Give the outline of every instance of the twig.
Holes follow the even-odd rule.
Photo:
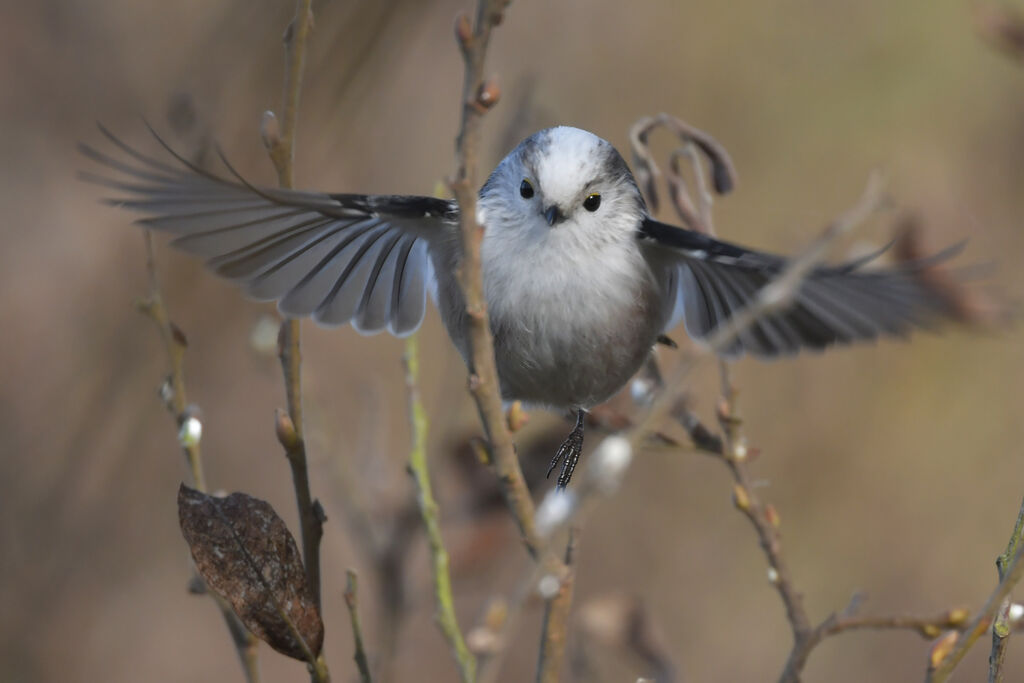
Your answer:
[[[675,134],[683,143],[684,147],[673,154],[670,165],[669,185],[674,207],[681,218],[691,229],[706,233],[710,232],[710,194],[702,192],[702,206],[700,212],[694,208],[694,203],[678,170],[678,156],[691,156],[691,162],[697,164],[696,156],[693,152],[694,147],[704,155],[710,166],[713,190],[719,194],[726,194],[733,189],[736,179],[736,172],[727,151],[710,135],[675,117],[663,113],[656,116],[640,118],[629,131],[635,176],[653,211],[657,212],[659,204],[657,182],[662,173],[648,146],[648,137],[656,128],[663,127]],[[702,177],[698,176],[698,181],[704,190]],[[699,166],[694,172],[700,174]]]
[[[642,447],[664,417],[677,413],[683,394],[684,381],[700,361],[727,347],[748,325],[792,300],[803,281],[823,258],[832,242],[869,216],[878,206],[882,197],[880,180],[872,175],[861,198],[852,209],[828,226],[821,236],[787,264],[780,274],[760,290],[754,300],[714,330],[700,349],[682,358],[672,377],[627,431],[604,439],[589,459],[586,476],[576,489],[560,496],[547,495],[538,511],[538,525],[544,539],[550,539],[555,532],[580,519],[595,494],[606,494],[616,489],[636,450]],[[734,499],[736,506],[751,520],[769,564],[769,577],[783,599],[795,641],[783,680],[796,680],[809,652],[808,644],[813,630],[799,593],[794,587],[780,549],[777,511],[757,498],[743,464],[748,454],[743,441],[725,439],[722,456],[734,478]],[[720,416],[724,428],[729,427],[733,418],[727,406]],[[713,439],[705,439],[704,443],[714,443]]]
[[[187,346],[187,339],[181,330],[171,321],[163,300],[156,269],[151,232],[143,231],[145,243],[146,265],[150,290],[146,299],[137,303],[138,310],[152,319],[157,327],[170,363],[170,371],[161,389],[161,396],[179,431],[179,442],[183,448],[196,490],[206,491],[206,484],[202,464],[199,438],[188,438],[188,427],[185,423],[191,417],[186,395],[184,375],[184,356]]]
[[[178,429],[179,441],[185,453],[195,488],[205,493],[206,485],[201,456],[200,440],[193,430],[192,420],[199,424],[187,402],[184,374],[184,354],[187,347],[186,337],[171,320],[163,300],[156,269],[152,237],[149,231],[144,231],[146,265],[150,289],[147,299],[138,303],[138,309],[153,320],[157,326],[170,363],[170,371],[161,389],[161,396],[175,420]],[[258,683],[260,679],[258,652],[258,638],[248,631],[226,601],[215,593],[206,590],[205,584],[196,575],[194,579],[202,586],[202,591],[211,595],[221,612],[237,652],[247,683]]]
[[[357,573],[350,568],[346,573],[347,579],[344,599],[349,613],[355,649],[353,657],[358,669],[362,683],[372,683],[372,678],[366,653],[364,648],[361,621],[359,616],[357,595],[358,583]]]
[[[300,520],[304,567],[317,607],[321,606],[320,548],[325,515],[319,501],[313,499],[309,485],[307,457],[304,442],[301,397],[301,331],[299,319],[290,319],[283,322],[279,333],[278,350],[286,387],[287,415],[279,412],[276,421],[278,438],[285,450],[291,470]],[[261,127],[262,137],[278,176],[281,188],[292,188],[294,183],[294,158],[298,111],[308,39],[313,23],[311,0],[298,0],[295,15],[287,27],[283,37],[286,65],[286,74],[283,88],[282,121],[279,129],[274,112],[265,112]],[[311,670],[312,680],[327,680],[329,675],[322,653]]]
[[[456,171],[449,183],[460,209],[460,230],[463,252],[458,271],[459,284],[464,297],[470,374],[469,385],[489,444],[491,459],[509,506],[518,524],[524,544],[534,557],[538,557],[539,540],[534,523],[534,507],[517,458],[514,444],[504,418],[493,351],[493,344],[484,295],[480,256],[482,229],[476,218],[476,183],[479,152],[479,133],[483,115],[498,99],[498,88],[494,82],[484,82],[485,57],[492,30],[500,21],[510,0],[478,0],[474,23],[464,14],[457,17],[455,31],[465,65],[461,123],[456,143]]]
[[[445,548],[440,528],[440,515],[437,503],[433,496],[428,467],[426,441],[428,421],[418,395],[417,382],[419,364],[417,335],[407,337],[404,361],[412,438],[413,443],[409,457],[409,470],[417,489],[417,500],[428,538],[431,554],[436,603],[435,618],[444,636],[448,640],[464,683],[470,683],[476,680],[476,659],[466,645],[455,614],[449,566],[449,556]]]
[[[1003,668],[1009,634],[1012,630],[1012,625],[1008,615],[1009,603],[999,609],[992,631],[992,647],[989,659],[989,683],[1000,683],[1003,679]],[[997,558],[996,562],[999,580],[1003,581],[1019,548],[1024,542],[1024,500],[1022,502],[1014,528],[1004,552]]]
[[[821,236],[788,263],[776,277],[759,290],[753,300],[712,331],[699,348],[683,357],[663,389],[640,414],[631,428],[621,434],[608,437],[598,446],[588,468],[590,476],[582,481],[576,492],[558,497],[548,493],[538,514],[543,537],[547,538],[573,520],[590,494],[614,489],[624,468],[629,464],[633,452],[640,448],[662,419],[675,411],[684,393],[684,381],[699,363],[726,348],[748,326],[761,317],[785,306],[796,294],[803,281],[823,258],[829,246],[840,236],[846,233],[876,210],[882,198],[881,183],[878,177],[873,175],[857,204],[827,227]],[[770,539],[770,533],[761,540]],[[766,549],[774,546],[769,542]]]
[[[304,441],[301,396],[301,344],[300,323],[296,318],[282,322],[278,340],[278,352],[284,377],[288,412],[277,416],[278,436],[285,449],[291,469],[300,519],[304,564],[317,606],[321,606],[321,590],[319,548],[325,516],[319,502],[312,498],[309,485],[307,460]],[[274,112],[265,112],[262,124],[263,140],[277,172],[280,186],[287,189],[293,187],[295,138],[306,48],[313,20],[310,0],[298,0],[295,14],[284,33],[286,68],[282,109],[283,122],[279,130]]]
[[[991,626],[997,612],[1018,582],[1024,577],[1024,561],[1020,561],[1024,555],[1024,544],[1019,544],[1004,576],[975,618],[964,630],[963,634],[957,639],[953,648],[934,668],[930,668],[925,679],[927,683],[943,683],[977,640]]]
[[[285,50],[286,70],[283,92],[282,114],[283,118],[279,134],[275,135],[276,123],[273,112],[265,112],[263,124],[264,139],[278,175],[280,186],[290,189],[294,184],[294,155],[299,103],[305,63],[307,40],[313,25],[312,0],[298,0],[296,7],[296,14],[286,28],[283,38]]]
[[[563,562],[565,569],[563,575],[558,579],[557,590],[546,601],[543,621],[536,679],[538,683],[557,683],[560,673],[568,636],[568,618],[573,596],[575,579],[574,574],[574,558],[579,532],[579,528],[571,528],[569,534]]]

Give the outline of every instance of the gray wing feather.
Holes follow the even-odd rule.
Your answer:
[[[458,223],[455,203],[424,197],[341,195],[253,187],[235,174],[236,181],[222,178],[195,167],[165,146],[178,164],[166,163],[138,152],[101,128],[120,153],[116,156],[80,144],[82,154],[105,168],[107,174],[83,172],[82,179],[125,195],[107,202],[145,214],[138,222],[147,228],[172,234],[175,247],[204,258],[213,271],[240,284],[249,296],[261,300],[277,300],[280,311],[290,316],[311,316],[320,324],[332,326],[351,322],[357,331],[368,335],[386,330],[401,337],[416,330],[424,317],[426,291],[433,286],[429,250],[434,241],[447,239]]]
[[[825,266],[814,269],[800,286],[790,307],[763,317],[748,327],[721,353],[731,357],[746,353],[764,357],[793,354],[802,349],[822,350],[828,346],[875,339],[881,336],[906,337],[914,328],[929,328],[951,314],[945,301],[918,277],[924,269],[944,261],[959,253],[961,244],[928,258],[890,268],[862,269],[870,260],[883,252],[838,266]],[[784,270],[785,258],[751,250],[647,219],[640,233],[641,241],[654,244],[661,260],[668,262],[669,276],[665,278],[668,299],[666,331],[682,320],[689,334],[698,339],[706,338],[713,330],[756,298],[758,291]]]

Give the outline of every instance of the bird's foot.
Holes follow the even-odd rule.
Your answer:
[[[561,461],[562,467],[556,482],[556,490],[564,490],[568,484],[582,452],[584,432],[583,424],[584,418],[584,411],[578,410],[576,425],[559,447],[549,466],[546,477],[548,477]]]

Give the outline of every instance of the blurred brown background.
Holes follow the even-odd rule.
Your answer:
[[[147,291],[141,237],[125,213],[99,205],[97,188],[77,182],[76,140],[100,143],[98,119],[136,145],[151,145],[139,116],[144,116],[186,150],[214,137],[252,180],[274,179],[257,134],[261,111],[278,106],[282,76],[280,35],[294,8],[289,0],[190,0],[178,2],[42,0],[0,5],[0,238],[0,313],[4,353],[0,382],[0,681],[242,680],[226,631],[210,600],[185,594],[191,568],[176,520],[175,491],[186,473],[170,419],[155,395],[166,364],[155,330],[132,306]],[[996,262],[995,280],[1011,295],[1024,286],[1024,69],[979,40],[968,3],[904,2],[541,2],[515,1],[493,42],[489,65],[501,82],[504,98],[485,122],[483,167],[490,168],[519,138],[546,124],[567,123],[593,130],[624,150],[628,125],[640,115],[669,111],[712,133],[729,149],[740,172],[739,191],[716,205],[717,229],[727,238],[782,251],[796,250],[859,195],[869,170],[882,167],[900,204],[920,210],[934,247],[970,237],[966,262]],[[868,592],[865,613],[935,613],[952,606],[978,607],[995,583],[994,557],[1003,549],[1024,490],[1023,339],[1019,330],[981,334],[962,331],[770,364],[741,360],[734,369],[748,436],[764,453],[753,469],[782,516],[785,552],[815,620],[844,606],[855,589]],[[752,531],[730,503],[731,483],[722,465],[700,455],[656,453],[639,456],[621,493],[590,518],[580,544],[577,608],[609,594],[639,597],[681,676],[688,681],[774,681],[791,644],[788,627]],[[461,63],[451,36],[452,18],[468,1],[315,2],[317,16],[304,90],[297,149],[297,184],[314,189],[427,193],[452,169]],[[314,489],[330,516],[324,541],[327,647],[335,681],[352,680],[350,632],[341,597],[346,566],[361,570],[370,655],[381,653],[379,576],[348,520],[356,502],[380,528],[404,506],[412,489],[401,468],[408,445],[399,340],[305,327],[305,390]],[[296,528],[288,467],[273,436],[272,410],[285,402],[276,360],[253,349],[249,333],[271,307],[252,303],[161,242],[158,256],[166,300],[190,342],[186,374],[191,398],[203,409],[205,464],[212,486],[266,498]],[[528,564],[505,515],[479,515],[449,453],[478,429],[459,362],[432,310],[421,332],[424,401],[432,419],[432,449],[461,622],[468,631],[490,596],[509,592]],[[829,640],[810,657],[808,681],[921,680],[928,645],[915,634],[859,632]],[[434,624],[424,544],[418,536],[401,563],[406,602],[392,665],[395,680],[452,680],[456,672]],[[577,622],[570,647],[574,680],[629,681],[648,671],[640,661],[590,641]],[[501,678],[515,682],[532,676],[540,609],[531,604]],[[264,649],[264,680],[304,680],[302,666]],[[713,365],[694,382],[698,411],[709,417],[718,392]],[[535,412],[520,441],[530,443],[566,426],[558,418]],[[884,243],[890,221],[874,220],[847,247]],[[960,679],[980,679],[988,649],[986,637],[962,668]],[[1024,677],[1024,654],[1011,642],[1008,681]]]

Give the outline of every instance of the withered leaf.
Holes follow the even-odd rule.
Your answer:
[[[287,527],[268,503],[243,493],[235,493],[223,498],[207,495],[181,484],[178,494],[179,522],[199,573],[209,586],[229,602],[246,627],[280,653],[299,660],[308,660],[306,647],[315,657],[321,651],[324,633],[322,620],[308,585],[299,550]]]

